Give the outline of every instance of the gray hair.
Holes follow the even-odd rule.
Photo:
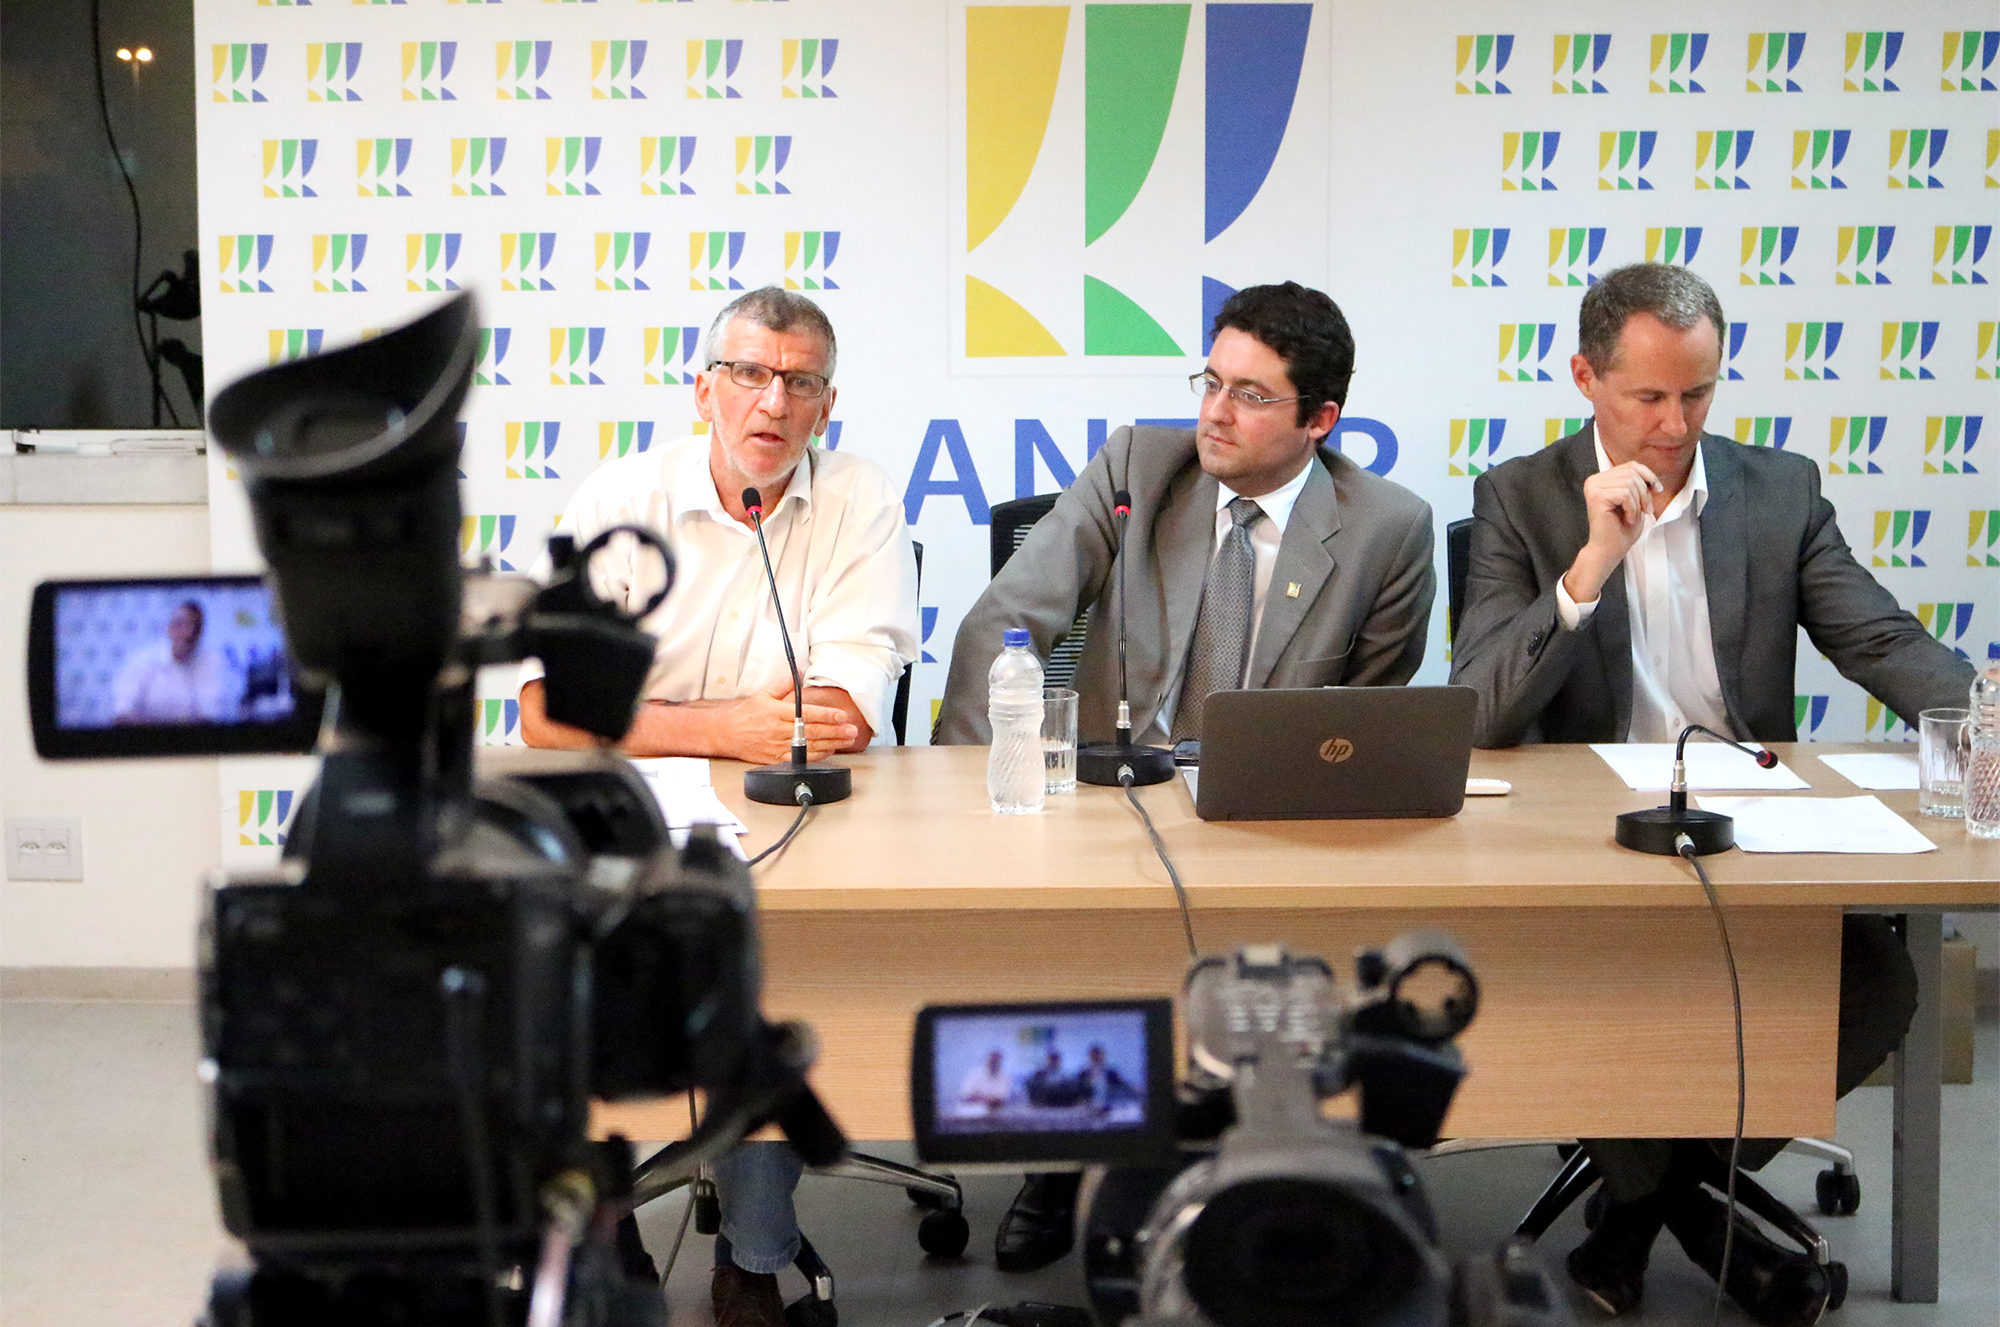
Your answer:
[[[1727,325],[1717,296],[1707,282],[1687,268],[1653,263],[1640,263],[1619,268],[1598,281],[1584,294],[1579,317],[1579,351],[1599,374],[1615,367],[1619,340],[1626,323],[1636,314],[1649,314],[1676,331],[1688,331],[1706,317],[1716,332],[1719,350],[1723,345]]]
[[[826,347],[824,377],[832,378],[837,357],[837,344],[832,326],[824,311],[813,301],[800,294],[775,286],[766,286],[743,294],[725,306],[710,325],[703,347],[703,365],[714,363],[718,356],[718,346],[727,327],[733,320],[744,319],[773,332],[807,331],[819,335]]]

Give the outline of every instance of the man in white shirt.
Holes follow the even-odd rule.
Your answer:
[[[165,628],[166,639],[137,649],[126,657],[113,684],[113,721],[120,724],[207,723],[231,717],[231,672],[215,650],[201,648],[205,620],[203,609],[195,600],[186,600],[175,608]]]
[[[810,758],[861,750],[888,725],[894,689],[904,666],[917,657],[916,568],[898,496],[882,469],[858,455],[813,448],[833,411],[836,341],[823,311],[804,297],[773,287],[747,293],[724,309],[710,329],[694,398],[709,432],[610,463],[585,480],[569,503],[561,527],[582,543],[613,524],[640,524],[666,540],[679,562],[675,589],[640,625],[659,641],[639,713],[620,749],[633,756],[701,756],[770,764],[790,758],[794,689],[743,491],[757,488],[781,601],[805,682],[804,713]],[[752,1143],[736,1149],[713,1167],[724,1216],[712,1291],[721,1327],[781,1327],[784,1314],[774,1275],[796,1257],[800,1239],[791,1197],[801,1171],[797,1155],[783,1143]],[[583,746],[592,738],[547,719],[539,666],[523,669],[522,732],[529,746]],[[641,604],[654,590],[638,565],[605,566],[599,558],[597,589]]]
[[[983,1065],[976,1066],[967,1073],[960,1086],[958,1114],[963,1117],[979,1117],[995,1113],[1005,1106],[1011,1095],[1011,1086],[1003,1070],[1004,1060],[1001,1051],[994,1049],[989,1052]]]
[[[1478,689],[1477,743],[1671,741],[1691,722],[1741,740],[1796,741],[1793,701],[1796,636],[1801,626],[1841,672],[1911,720],[1925,707],[1964,703],[1973,668],[1929,635],[1851,556],[1808,457],[1740,444],[1702,431],[1719,375],[1725,320],[1713,289],[1689,270],[1644,263],[1612,272],[1584,296],[1572,377],[1595,411],[1585,428],[1537,453],[1500,464],[1477,480],[1465,610],[1454,641],[1453,680]],[[1710,1150],[1698,1141],[1585,1140],[1605,1182],[1596,1229],[1569,1258],[1570,1273],[1607,1313],[1623,1313],[1639,1304],[1649,1249],[1664,1224],[1713,1276],[1728,1227],[1721,1204],[1701,1184],[1727,1181]],[[1850,1091],[1899,1043],[1915,1006],[1915,973],[1884,918],[1854,916],[1844,919],[1836,1090]],[[1829,1292],[1823,1269],[1778,1248],[1748,1223],[1738,1223],[1727,1290],[1765,1327],[1801,1327],[1817,1319]],[[1744,1166],[1755,1169],[1783,1146],[1779,1140],[1746,1140]]]

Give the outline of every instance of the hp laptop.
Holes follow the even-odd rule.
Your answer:
[[[1203,820],[1448,817],[1460,811],[1464,797],[1474,719],[1475,691],[1463,686],[1415,687],[1384,686],[1234,691],[1211,694],[1204,703],[1196,811]]]

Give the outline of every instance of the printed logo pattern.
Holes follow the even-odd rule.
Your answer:
[[[1747,337],[1747,322],[1733,322],[1729,324],[1725,346],[1724,381],[1741,381],[1745,378],[1738,366],[1738,360]]]
[[[1470,419],[1452,419],[1449,423],[1448,474],[1458,477],[1475,477],[1489,469],[1502,445],[1507,421],[1503,418],[1474,418]]]
[[[814,39],[783,39],[781,52],[782,74],[782,97],[789,99],[831,99],[838,95],[824,80],[829,77],[838,52],[839,40],[834,38]]]
[[[1978,510],[1968,513],[1968,526],[1966,563],[1969,568],[2000,568],[2000,510]]]
[[[840,241],[840,232],[833,231],[786,232],[784,242],[784,287],[789,290],[826,291],[839,290],[839,286],[827,273],[835,261]]]
[[[1796,130],[1793,135],[1792,182],[1793,189],[1844,189],[1848,186],[1834,172],[1840,169],[1848,148],[1851,135],[1850,130]]]
[[[1510,233],[1509,228],[1472,228],[1453,230],[1453,285],[1457,287],[1491,288],[1504,287],[1507,283],[1496,270],[1505,253]]]
[[[238,846],[283,846],[286,841],[295,800],[295,791],[290,789],[243,789],[238,791]]]
[[[1549,235],[1549,258],[1548,285],[1560,287],[1581,287],[1595,284],[1599,278],[1593,268],[1603,251],[1605,228],[1572,227],[1568,228],[1552,228]]]
[[[1699,249],[1704,228],[1697,226],[1684,227],[1648,227],[1645,233],[1645,262],[1685,266],[1691,265]]]
[[[275,239],[271,234],[226,234],[219,237],[217,269],[220,275],[219,289],[221,293],[271,293],[273,288],[265,279]]]
[[[1971,622],[1975,607],[1973,602],[1940,602],[1936,603],[1918,603],[1914,614],[1935,639],[1951,648],[1962,658],[1970,657],[1959,642],[1963,640]]]
[[[1883,269],[1891,251],[1896,231],[1895,226],[1842,226],[1837,231],[1835,282],[1840,285],[1889,285],[1892,280]]]
[[[1891,130],[1890,138],[1888,187],[1892,189],[1940,189],[1944,187],[1935,172],[1946,145],[1949,131],[1941,129],[1921,129]]]
[[[318,293],[361,293],[366,289],[357,276],[365,256],[368,238],[366,234],[333,233],[312,236],[313,290]]]
[[[1643,174],[1649,163],[1657,136],[1656,131],[1602,131],[1599,136],[1599,190],[1652,190],[1654,186]]]
[[[533,101],[554,99],[541,83],[550,63],[553,45],[550,41],[517,40],[497,42],[496,47],[496,98],[505,101]]]
[[[269,100],[258,86],[266,62],[268,47],[266,43],[231,43],[212,45],[212,101],[226,103],[264,103]]]
[[[561,427],[560,421],[507,421],[504,427],[505,478],[511,479],[557,479],[561,476],[549,466],[549,461],[557,446]]]
[[[740,39],[687,41],[687,96],[691,99],[741,99],[741,93],[733,83],[741,58],[743,43]]]
[[[1835,381],[1840,378],[1832,366],[1832,359],[1838,348],[1843,328],[1842,322],[1788,322],[1786,334],[1785,374],[1786,380]]]
[[[1980,321],[1976,329],[1976,347],[1975,378],[1982,380],[2000,379],[2000,343],[2000,337],[1996,337],[1996,331],[2000,331],[2000,324],[1993,321]]]
[[[696,326],[678,327],[648,327],[643,329],[643,380],[646,385],[694,385],[696,367],[695,359],[703,330]]]
[[[1874,517],[1872,566],[1879,568],[1920,568],[1927,565],[1917,551],[1926,534],[1931,514],[1928,510],[1876,510]]]
[[[1803,740],[1812,741],[1826,715],[1829,699],[1828,695],[1796,695],[1795,700],[1795,725]]]
[[[1499,327],[1499,382],[1555,382],[1545,366],[1556,332],[1556,323],[1505,323]]]
[[[1748,37],[1748,49],[1746,90],[1752,92],[1803,92],[1802,88],[1792,77],[1804,48],[1807,34],[1803,32],[1751,32]]]
[[[640,160],[641,194],[648,196],[693,196],[697,191],[687,177],[695,155],[697,140],[694,136],[647,136],[640,139]]]
[[[556,289],[548,275],[557,240],[556,232],[506,232],[499,236],[501,291],[551,291]]]
[[[461,518],[461,553],[463,557],[485,560],[490,559],[498,571],[518,571],[507,557],[516,532],[517,516],[512,514],[464,514]]]
[[[1887,706],[1871,695],[1866,698],[1866,716],[1864,740],[1877,741],[1909,742],[1915,739],[1916,730],[1897,715]]]
[[[263,196],[269,198],[313,198],[319,196],[308,180],[315,164],[318,142],[315,138],[266,140],[262,141],[263,183]]]
[[[455,63],[457,42],[453,41],[402,42],[402,99],[408,101],[456,101],[456,94],[447,84]]]
[[[1499,80],[1511,56],[1514,37],[1507,34],[1478,34],[1457,37],[1457,67],[1455,91],[1459,94],[1482,95],[1509,95],[1511,90]],[[1562,64],[1559,54],[1558,70]],[[1557,37],[1558,44],[1565,39]]]
[[[1549,176],[1558,151],[1561,134],[1557,131],[1504,132],[1502,147],[1502,191],[1541,192],[1556,192],[1557,186]]]
[[[1707,33],[1670,33],[1651,35],[1649,91],[1655,93],[1701,93],[1706,90],[1694,78],[1704,58],[1708,39]]]
[[[1548,446],[1579,431],[1588,420],[1583,417],[1545,418],[1543,446]]]
[[[591,94],[593,99],[626,100],[645,99],[645,93],[639,87],[637,81],[645,60],[647,44],[646,40],[598,40],[591,44]]]
[[[1768,416],[1764,417],[1736,417],[1734,437],[1740,444],[1784,450],[1788,439],[1792,420],[1791,416]]]
[[[595,258],[596,290],[642,291],[650,289],[640,272],[649,253],[650,232],[600,232],[595,235]]]
[[[1883,322],[1882,327],[1881,365],[1880,378],[1886,380],[1932,380],[1935,376],[1925,363],[1937,339],[1939,323],[1934,321]]]
[[[1739,282],[1743,285],[1794,285],[1794,278],[1784,270],[1797,244],[1798,227],[1745,227],[1742,232],[1742,250]]]
[[[1950,31],[1943,34],[1941,91],[2000,91],[1992,77],[1996,54],[2000,54],[2000,31]]]
[[[510,346],[511,329],[504,327],[481,327],[479,334],[478,350],[474,373],[474,384],[484,386],[510,386],[510,380],[502,369]]]
[[[1875,458],[1886,433],[1888,419],[1883,416],[1832,417],[1830,429],[1828,475],[1879,475],[1884,473]]]
[[[308,102],[358,102],[362,100],[361,94],[353,85],[361,63],[362,47],[358,42],[306,43],[306,89]]]
[[[756,135],[736,137],[736,194],[741,195],[788,195],[792,192],[781,178],[790,157],[792,142],[791,135]]]
[[[1904,34],[1900,32],[1867,31],[1846,33],[1844,90],[1850,92],[1895,92],[1901,90],[1888,76],[1900,53]]]
[[[1988,284],[1988,278],[1978,265],[1984,260],[1992,235],[1993,226],[1989,225],[1943,225],[1935,227],[1932,283],[1938,285]]]
[[[1554,35],[1553,92],[1560,94],[1603,94],[1609,91],[1598,78],[1610,49],[1612,33],[1568,34],[1559,33]]]
[[[619,458],[648,451],[653,437],[654,421],[602,421],[599,425],[598,450],[600,460]]]
[[[267,333],[269,362],[273,365],[320,353],[324,335],[323,329],[295,329],[272,329]]]
[[[1970,454],[1977,442],[1983,426],[1983,416],[1931,416],[1926,419],[1925,432],[1923,473],[1970,475],[1980,473],[1970,460]]]
[[[1696,144],[1695,189],[1700,190],[1743,190],[1751,187],[1742,174],[1754,141],[1754,131],[1749,129],[1732,130],[1697,131]]]
[[[408,138],[363,138],[357,140],[357,194],[362,197],[411,197],[411,191],[402,181],[411,156],[412,140]]]
[[[603,386],[604,380],[596,371],[605,336],[604,327],[556,327],[550,329],[550,346],[551,386]]]
[[[505,156],[507,140],[501,137],[452,138],[451,155],[452,195],[457,196],[506,196],[498,181],[497,176]]]
[[[482,698],[481,703],[480,741],[482,745],[525,745],[520,730],[519,700],[514,698]]]
[[[690,233],[690,290],[744,290],[744,286],[735,273],[744,247],[745,231],[698,231]]]
[[[597,196],[601,192],[591,178],[597,165],[602,139],[596,136],[552,137],[546,139],[546,193],[553,196]]]
[[[458,258],[462,237],[460,232],[430,232],[406,234],[406,290],[426,292],[456,291],[462,287],[452,275]]]

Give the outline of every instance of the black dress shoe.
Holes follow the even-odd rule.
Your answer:
[[[1606,1315],[1617,1316],[1635,1309],[1642,1299],[1644,1278],[1652,1246],[1665,1221],[1666,1203],[1658,1193],[1627,1203],[1611,1202],[1601,1191],[1590,1200],[1600,1208],[1588,1238],[1568,1255],[1566,1266],[1571,1277]]]
[[[1810,1327],[1824,1314],[1832,1287],[1829,1275],[1810,1255],[1783,1248],[1739,1212],[1736,1221],[1725,1290],[1760,1327]],[[1726,1205],[1705,1188],[1695,1188],[1678,1197],[1666,1222],[1692,1260],[1713,1278],[1719,1276],[1725,1238],[1730,1230]]]
[[[717,1327],[786,1327],[785,1312],[775,1275],[749,1273],[730,1264],[715,1268],[712,1275],[711,1301]]]
[[[1081,1178],[1080,1172],[1029,1174],[995,1233],[995,1263],[1002,1272],[1029,1272],[1045,1267],[1062,1258],[1072,1249],[1076,1198]]]

